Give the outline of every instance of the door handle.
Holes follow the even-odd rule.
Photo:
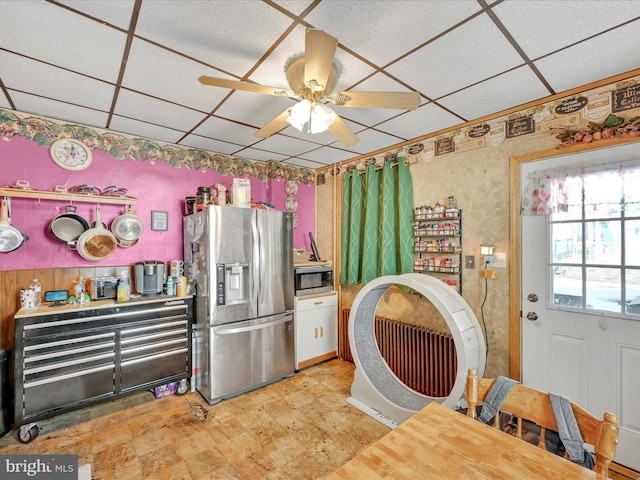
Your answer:
[[[316,328],[318,327],[314,328],[314,334],[315,332],[314,338],[316,338],[317,340],[318,336],[318,328]]]
[[[320,337],[323,337],[323,327],[320,327]]]
[[[528,320],[532,321],[536,321],[538,318],[538,316],[536,312],[528,312],[526,316]]]
[[[528,301],[529,301],[533,303],[537,302],[539,298],[538,297],[536,294],[532,293],[530,293],[527,297]]]

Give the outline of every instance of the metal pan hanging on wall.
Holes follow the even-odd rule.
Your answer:
[[[0,253],[6,253],[14,251],[21,247],[24,243],[26,238],[24,234],[17,228],[11,225],[8,212],[8,203],[6,199],[2,199],[0,215]]]
[[[137,241],[142,235],[144,228],[141,220],[131,209],[130,205],[127,205],[125,213],[117,217],[111,224],[111,230],[118,242],[122,246],[133,246],[130,242]]]
[[[50,223],[50,230],[54,237],[61,241],[68,243],[77,241],[81,234],[89,229],[89,224],[83,217],[75,213],[76,211],[76,207],[71,205],[65,206],[65,213],[56,216]]]
[[[99,205],[96,208],[96,226],[86,231],[78,238],[76,248],[78,252],[84,259],[92,261],[98,261],[106,259],[116,251],[117,245],[114,235],[107,229],[102,226]]]

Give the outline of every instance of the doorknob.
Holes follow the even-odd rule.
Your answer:
[[[536,294],[532,293],[530,293],[527,297],[527,298],[530,302],[534,303],[538,301],[538,296]]]
[[[537,313],[533,312],[528,312],[527,315],[526,314],[528,320],[532,321],[536,321],[538,318],[538,317]]]

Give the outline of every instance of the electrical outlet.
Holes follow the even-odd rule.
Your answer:
[[[493,257],[491,261],[488,263],[487,267],[494,268],[502,268],[506,269],[507,267],[507,254],[505,253],[496,253],[491,257]]]
[[[475,256],[471,255],[466,255],[465,258],[465,268],[468,269],[475,269]]]

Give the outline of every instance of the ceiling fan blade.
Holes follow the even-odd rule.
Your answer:
[[[338,140],[341,143],[345,146],[350,147],[355,145],[360,142],[358,138],[347,125],[337,114],[333,122],[329,126],[329,130]]]
[[[271,121],[261,129],[254,133],[254,136],[260,138],[266,138],[272,135],[281,129],[287,123],[287,119],[291,113],[291,109],[287,109],[278,116]]]
[[[296,97],[294,93],[280,88],[270,87],[252,83],[206,76],[202,75],[198,79],[201,83],[205,85],[213,86],[259,93],[278,96],[291,97]]]
[[[421,101],[419,93],[415,92],[356,92],[348,91],[334,94],[330,98],[338,106],[350,107],[381,108],[407,110],[414,110],[420,105]],[[342,96],[350,98],[346,101]]]
[[[324,91],[333,65],[333,61],[339,40],[321,30],[311,29],[307,29],[305,40],[304,80],[306,85],[314,91]]]

